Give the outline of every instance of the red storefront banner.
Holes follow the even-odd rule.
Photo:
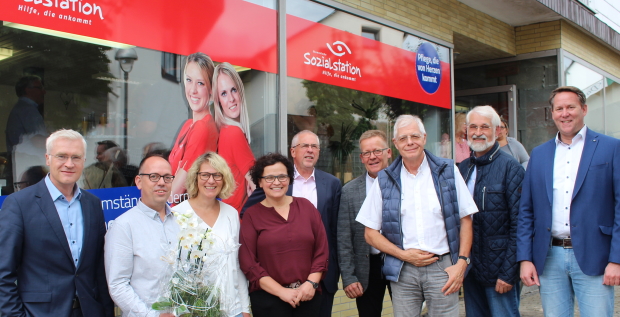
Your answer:
[[[115,0],[0,0],[0,20],[23,24],[112,41],[178,54],[185,55],[200,51],[206,53],[215,61],[227,61],[233,64],[274,73],[277,73],[276,28],[276,11],[271,9],[241,0],[158,1],[140,0],[123,1]]]
[[[227,61],[233,64],[277,74],[276,11],[241,0],[223,0],[182,2],[134,0],[130,1],[104,0],[21,0],[1,0],[0,5],[0,20],[24,24],[184,55],[200,51],[210,55],[214,61]],[[339,86],[451,109],[450,64],[426,56],[293,16],[287,15],[287,42],[288,76]]]
[[[319,82],[417,102],[445,108],[451,108],[450,64],[435,59],[436,67],[431,68],[431,74],[440,74],[429,76],[425,75],[424,79],[432,82],[437,87],[430,93],[422,88],[417,66],[426,56],[356,35],[327,26],[289,15],[287,19],[287,57],[288,75],[290,76]]]

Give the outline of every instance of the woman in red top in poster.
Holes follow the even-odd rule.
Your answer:
[[[192,111],[192,118],[186,121],[180,131],[169,156],[169,161],[175,176],[172,186],[171,198],[174,203],[180,202],[179,197],[186,192],[185,183],[187,172],[197,157],[209,151],[216,151],[218,140],[218,131],[209,109],[209,103],[211,99],[212,81],[214,65],[210,57],[203,53],[198,52],[190,55],[186,59],[183,76],[185,96]]]
[[[214,98],[215,120],[220,132],[218,154],[224,158],[232,171],[237,187],[232,196],[223,201],[232,206],[239,212],[255,188],[249,172],[255,161],[254,156],[249,145],[251,141],[249,127],[249,122],[242,80],[232,65],[225,62],[215,68],[213,80],[214,84],[213,91]]]

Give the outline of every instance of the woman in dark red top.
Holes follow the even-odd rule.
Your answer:
[[[319,212],[308,200],[286,195],[288,188],[292,184],[294,169],[292,164],[285,156],[275,153],[260,157],[251,171],[253,181],[264,190],[266,198],[262,202],[247,209],[241,225],[239,258],[241,268],[250,283],[250,298],[253,315],[257,317],[268,316],[282,317],[303,316],[314,317],[318,315],[320,307],[320,292],[319,283],[328,267],[328,249],[327,238]]]
[[[214,65],[210,57],[203,53],[198,52],[187,56],[183,74],[185,96],[192,112],[192,118],[186,121],[180,131],[169,156],[169,159],[175,178],[172,184],[172,191],[173,201],[186,192],[185,183],[188,171],[196,159],[203,154],[210,151],[216,152],[218,140],[218,131],[214,120],[209,108],[209,101],[211,100],[212,78],[214,71]]]

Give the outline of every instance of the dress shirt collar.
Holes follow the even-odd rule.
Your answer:
[[[419,167],[418,166],[417,174],[410,173],[407,169],[404,164],[404,160],[403,159],[401,163],[402,165],[402,169],[406,174],[403,175],[408,175],[411,177],[416,177],[424,173],[425,171],[430,170],[430,168],[425,153],[423,153],[424,157],[423,156],[423,160]]]
[[[314,167],[311,176],[307,178],[307,179],[302,176],[298,171],[296,165],[294,165],[294,178],[295,180],[302,179],[305,181],[309,179],[315,180],[315,170]]]
[[[53,201],[55,201],[59,199],[64,196],[57,188],[53,183],[50,178],[49,173],[45,178],[45,183],[48,190],[51,196]],[[73,199],[76,200],[80,200],[81,198],[81,191],[79,187],[78,187],[76,183],[74,186],[74,190]]]
[[[136,207],[141,211],[147,215],[150,219],[156,219],[154,218],[160,219],[159,217],[159,213],[156,211],[152,209],[143,203],[141,199],[137,203]],[[171,217],[172,213],[172,211],[168,204],[166,202],[165,208],[166,214],[166,218],[167,218]]]
[[[584,125],[580,131],[573,137],[571,144],[573,144],[578,141],[581,140],[585,140],[587,128],[587,127],[584,123]],[[560,144],[560,143],[564,144],[565,143],[561,141],[560,133],[559,131],[557,132],[555,142],[556,140],[556,146]]]

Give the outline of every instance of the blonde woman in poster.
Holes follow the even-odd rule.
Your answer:
[[[185,183],[187,176],[187,172],[197,157],[209,151],[216,151],[218,142],[218,132],[213,117],[210,112],[209,103],[211,99],[212,83],[214,64],[210,57],[203,53],[198,52],[189,55],[186,59],[183,75],[185,96],[192,112],[192,118],[186,121],[180,131],[169,156],[169,160],[175,177],[172,186],[172,202],[178,201],[178,197],[186,192]]]
[[[249,127],[249,122],[242,80],[232,65],[225,62],[215,68],[213,79],[214,86],[213,91],[214,98],[215,120],[220,132],[218,154],[225,159],[233,174],[237,187],[232,196],[222,201],[232,206],[239,212],[248,198],[255,189],[255,185],[252,180],[249,171],[256,161],[249,145],[251,141]]]

